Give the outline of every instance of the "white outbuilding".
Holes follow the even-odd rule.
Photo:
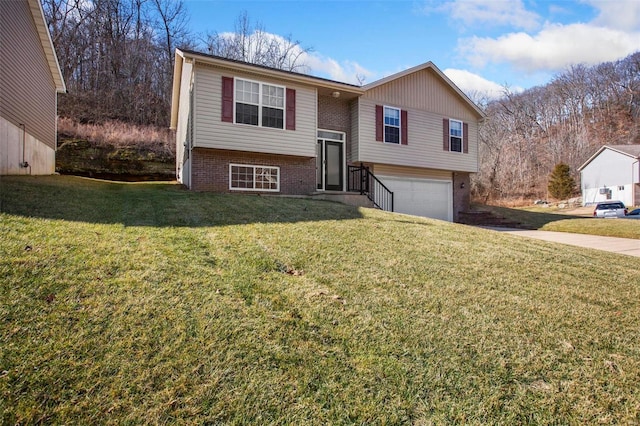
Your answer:
[[[583,205],[591,205],[601,201],[614,200],[620,200],[627,206],[636,206],[640,204],[640,145],[604,145],[578,169],[581,174],[581,186]]]

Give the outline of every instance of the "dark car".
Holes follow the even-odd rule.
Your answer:
[[[628,211],[628,216],[633,216],[637,218],[640,218],[640,208],[636,209],[635,209],[629,212]]]
[[[624,217],[627,215],[628,211],[624,204],[619,201],[610,201],[606,202],[601,202],[597,204],[594,211],[593,216],[599,218],[609,218]]]

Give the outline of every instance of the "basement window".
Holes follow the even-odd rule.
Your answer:
[[[230,190],[251,191],[256,191],[279,192],[279,184],[280,168],[271,166],[250,165],[230,164],[229,174],[230,173],[229,181],[230,185]]]

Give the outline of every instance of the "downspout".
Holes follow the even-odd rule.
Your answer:
[[[19,164],[20,169],[21,168],[29,168],[29,175],[31,175],[31,166],[26,160],[26,128],[25,124],[18,124],[20,125],[18,126],[22,128],[22,160]]]
[[[640,170],[637,170],[634,166],[639,164],[640,159],[639,161],[638,159],[632,163],[632,178],[631,182],[632,196],[632,203],[634,207],[637,205],[636,194],[636,186],[640,184]],[[635,182],[636,178],[638,178],[639,182]]]

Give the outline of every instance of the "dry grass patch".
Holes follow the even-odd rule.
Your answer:
[[[131,147],[138,149],[152,150],[169,153],[175,155],[175,138],[171,130],[155,126],[136,125],[114,120],[96,124],[88,123],[80,123],[69,118],[62,117],[58,119],[58,133],[66,139],[76,139],[88,141],[96,146],[111,146],[117,148]]]

